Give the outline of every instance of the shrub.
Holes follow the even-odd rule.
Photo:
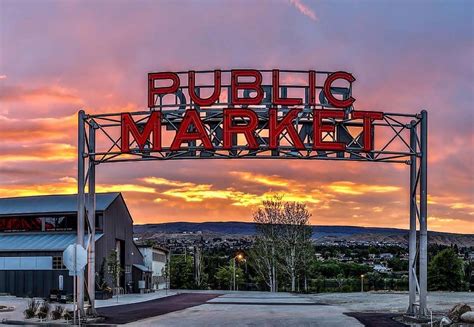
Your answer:
[[[63,314],[63,311],[65,311],[63,307],[59,305],[56,305],[54,309],[54,310],[51,311],[51,317],[53,320],[57,320],[61,318]]]
[[[39,307],[37,313],[37,317],[41,319],[45,319],[48,315],[50,310],[50,306],[45,300]]]
[[[24,311],[24,315],[26,319],[29,319],[34,317],[39,306],[39,302],[34,299],[30,299],[28,302],[27,307]]]
[[[71,311],[67,311],[69,310],[64,309],[62,315],[64,319],[68,321],[73,319],[73,312]]]

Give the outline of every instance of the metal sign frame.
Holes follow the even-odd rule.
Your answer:
[[[88,271],[86,284],[83,273],[77,276],[76,290],[79,310],[84,311],[84,291],[87,290],[90,303],[90,312],[95,314],[95,241],[95,171],[96,165],[115,162],[196,159],[292,159],[379,162],[405,164],[410,165],[409,294],[408,315],[428,316],[427,297],[427,110],[415,114],[393,113],[381,113],[383,118],[377,121],[371,120],[369,126],[358,117],[354,118],[354,109],[352,105],[342,109],[345,116],[341,119],[324,118],[321,122],[331,127],[321,133],[321,141],[330,143],[341,142],[346,145],[344,150],[329,150],[316,148],[310,144],[315,139],[314,124],[316,112],[334,109],[325,93],[332,92],[344,100],[352,99],[352,79],[347,87],[337,87],[317,84],[320,78],[329,79],[335,73],[309,71],[310,83],[305,85],[296,77],[297,82],[291,85],[265,84],[265,74],[275,73],[269,70],[261,70],[264,76],[262,80],[263,99],[259,105],[235,105],[234,80],[222,83],[220,74],[221,90],[227,90],[211,106],[202,107],[190,99],[190,84],[177,86],[170,95],[149,97],[150,110],[130,113],[113,113],[88,115],[82,109],[78,115],[78,214],[77,243],[84,246],[84,235],[87,228]],[[133,137],[126,136],[127,141],[124,147],[123,120],[124,114],[137,128],[136,133],[142,133],[153,114],[158,112],[160,125],[157,130],[177,135],[186,113],[190,109],[194,110],[212,144],[212,148],[206,148],[203,142],[189,141],[186,146],[179,145],[179,149],[160,145],[159,150],[154,149],[157,141],[161,142],[163,138],[151,138],[151,134],[136,134],[147,138],[146,142],[141,144]],[[258,120],[253,132],[259,148],[250,149],[247,137],[243,140],[232,136],[232,147],[224,146],[222,127],[226,118],[226,111],[238,108],[254,112]],[[280,131],[277,148],[271,147],[267,133],[271,119],[269,113],[270,109],[276,110],[277,119],[286,116],[294,107],[283,104],[275,105],[271,100],[276,90],[283,99],[288,98],[291,92],[300,92],[302,100],[292,122],[305,148],[296,148],[293,143],[295,135],[287,129]],[[215,85],[196,86],[191,84],[194,94],[208,93]],[[285,74],[293,74],[297,76],[307,76],[308,71],[280,70]],[[236,123],[245,125],[249,120],[240,117]],[[370,151],[364,150],[364,144],[371,141],[372,145]],[[372,128],[370,138],[363,133],[368,127]],[[251,98],[253,94],[244,91],[242,98]],[[216,71],[200,71],[191,73],[208,74]],[[224,69],[221,73],[230,75],[233,71]],[[197,128],[192,128],[184,133],[195,133]],[[417,240],[417,220],[419,225],[419,240]],[[174,73],[180,77],[188,72]],[[149,90],[155,86],[149,83]]]

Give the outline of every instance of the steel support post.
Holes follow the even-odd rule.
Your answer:
[[[410,148],[413,153],[410,159],[410,220],[409,243],[409,265],[408,269],[409,275],[409,306],[406,314],[413,315],[417,314],[415,305],[416,301],[416,248],[417,250],[416,241],[416,236],[417,232],[416,225],[417,197],[416,199],[417,181],[417,148],[416,121],[412,121],[410,131]]]
[[[94,155],[90,153],[95,153],[95,131],[96,127],[94,121],[89,127],[89,149],[88,186],[88,215],[89,233],[88,256],[88,292],[90,303],[90,308],[89,313],[95,316],[95,244],[95,231],[96,219],[95,215],[96,209],[95,176],[95,168]]]
[[[421,146],[420,181],[420,220],[419,263],[420,302],[419,315],[422,316],[428,316],[427,303],[427,271],[428,257],[427,222],[427,127],[427,111],[423,110],[421,113],[421,123],[420,140]]]
[[[84,156],[85,152],[85,112],[81,110],[78,115],[78,188],[77,201],[78,205],[77,220],[77,235],[76,244],[84,246],[85,213],[85,160]],[[84,273],[80,273],[74,278],[77,278],[76,288],[78,309],[80,316],[84,311]]]

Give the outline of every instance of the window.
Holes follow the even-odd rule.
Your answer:
[[[154,261],[161,262],[166,262],[166,255],[164,254],[159,253],[155,252],[153,252],[152,260]]]
[[[103,215],[101,214],[97,214],[95,220],[95,224],[97,229],[103,229]]]
[[[10,218],[0,218],[0,232],[9,232],[30,231],[42,231],[42,222],[41,218],[29,217],[12,217]]]
[[[0,270],[52,270],[52,257],[48,256],[29,256],[27,257],[0,257]]]
[[[67,268],[63,265],[63,261],[62,256],[54,256],[52,259],[52,266],[53,270],[64,270]]]
[[[71,226],[68,226],[68,221],[67,217],[63,216],[59,216],[61,217],[44,217],[44,230],[47,231],[57,231],[72,230]]]
[[[12,232],[53,231],[72,231],[77,229],[77,220],[75,215],[59,215],[57,216],[38,216],[16,217],[0,218],[0,232]]]
[[[125,268],[125,273],[131,273],[131,265],[126,265]]]

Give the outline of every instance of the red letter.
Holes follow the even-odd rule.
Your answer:
[[[313,112],[314,118],[313,122],[314,136],[313,135],[314,140],[313,149],[316,150],[341,151],[345,150],[346,146],[344,143],[329,141],[323,141],[323,132],[334,132],[335,126],[331,124],[324,124],[322,119],[327,118],[343,119],[345,115],[343,111],[337,110],[319,110],[315,109]]]
[[[140,150],[143,150],[146,143],[149,137],[151,132],[153,132],[153,144],[152,151],[161,151],[161,113],[158,111],[152,111],[149,117],[147,122],[143,128],[142,133],[138,128],[132,117],[129,113],[121,113],[121,151],[125,153],[130,152],[130,148],[129,133],[131,132]]]
[[[272,72],[273,88],[273,104],[278,105],[292,106],[293,105],[301,105],[303,101],[301,100],[303,99],[295,98],[280,98],[280,94],[279,89],[280,89],[279,80],[279,70],[273,70]]]
[[[189,71],[188,76],[189,74],[189,90],[188,90],[191,100],[195,102],[198,106],[210,106],[216,102],[219,98],[221,90],[221,70],[214,70],[214,90],[213,94],[209,97],[205,99],[201,98],[195,94],[195,71]]]
[[[232,70],[231,75],[232,104],[237,105],[256,105],[260,104],[262,100],[264,95],[263,91],[261,87],[262,80],[262,76],[260,72],[256,70],[245,70]],[[253,98],[241,98],[237,95],[239,90],[244,90],[249,89],[256,91],[257,95]],[[240,77],[251,77],[255,78],[255,82],[239,82],[238,79]]]
[[[232,147],[232,136],[235,134],[242,133],[244,134],[249,146],[248,145],[249,149],[258,149],[259,146],[257,142],[255,137],[254,132],[258,124],[258,119],[257,115],[253,111],[245,109],[233,109],[229,108],[224,110],[223,134],[224,142],[223,148],[229,151]],[[233,125],[233,117],[249,118],[248,124],[244,125]]]
[[[334,97],[331,92],[331,86],[334,81],[338,79],[343,79],[351,83],[355,81],[355,79],[350,73],[339,71],[329,75],[324,84],[324,94],[330,104],[337,108],[346,108],[352,105],[355,100],[353,97],[348,97],[350,98],[344,100],[340,100]]]
[[[178,90],[180,83],[178,75],[174,73],[170,72],[162,72],[158,73],[148,73],[148,107],[151,108],[155,107],[155,95],[175,93]],[[172,80],[172,85],[165,87],[155,87],[155,80],[162,80],[167,79]]]
[[[186,141],[201,140],[206,150],[212,150],[213,148],[212,144],[210,140],[200,119],[199,114],[196,110],[187,110],[184,115],[183,120],[170,147],[171,151],[175,151],[180,150],[181,144]],[[197,130],[192,132],[188,131],[190,126],[195,126],[193,127]]]
[[[375,120],[383,120],[383,112],[363,111],[352,111],[352,119],[363,119],[364,144],[363,151],[368,152],[373,151],[372,136],[373,131],[372,126],[372,122]]]
[[[303,150],[305,149],[304,145],[299,137],[298,133],[293,124],[293,121],[301,110],[299,109],[294,109],[290,110],[278,124],[278,110],[272,107],[269,111],[269,149],[273,150],[278,148],[279,142],[279,137],[282,132],[286,129],[292,141],[295,148],[299,150]]]

